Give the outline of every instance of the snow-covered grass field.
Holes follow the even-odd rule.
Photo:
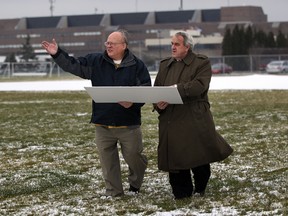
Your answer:
[[[283,75],[276,88],[267,89],[268,81],[261,89],[239,90],[225,88],[226,80],[218,84],[224,89],[216,88],[216,82],[212,82],[210,94],[211,107],[218,130],[227,140],[231,144],[235,151],[232,156],[222,162],[212,164],[212,174],[205,197],[195,197],[179,201],[174,201],[166,173],[157,170],[157,145],[158,141],[157,126],[157,114],[152,112],[152,108],[150,104],[145,105],[143,109],[143,136],[145,148],[145,153],[148,157],[149,164],[140,195],[135,196],[128,193],[127,172],[127,167],[122,158],[123,181],[126,192],[125,197],[109,198],[102,196],[104,188],[97,151],[94,141],[94,128],[89,123],[91,108],[91,100],[86,92],[76,89],[53,91],[46,90],[38,91],[23,89],[24,83],[18,83],[17,87],[22,86],[22,90],[14,91],[13,89],[0,91],[0,215],[136,215],[178,216],[183,215],[215,216],[222,215],[288,215],[287,203],[288,197],[287,184],[288,164],[287,160],[288,146],[288,96],[287,85],[279,87],[285,76]],[[0,90],[6,82],[0,82]]]

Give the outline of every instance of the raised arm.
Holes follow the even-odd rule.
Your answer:
[[[55,39],[52,39],[52,42],[44,41],[41,43],[42,46],[47,52],[48,53],[51,55],[55,55],[57,53],[58,49],[58,45]]]
[[[55,39],[53,38],[51,42],[46,41],[42,41],[41,45],[47,52],[49,54],[53,57],[53,59],[57,65],[65,71],[85,79],[91,79],[92,67],[87,64],[88,60],[84,57],[80,57],[76,58],[72,56],[69,56],[69,54],[63,50],[58,45]],[[89,61],[92,62],[94,61]]]

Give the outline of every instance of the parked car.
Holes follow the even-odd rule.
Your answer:
[[[284,61],[272,61],[268,64],[267,64],[266,68],[266,72],[269,73],[277,73],[288,72],[288,61],[286,60],[282,60]]]
[[[265,72],[267,64],[260,64],[258,68],[259,71],[264,71]]]
[[[215,64],[214,64],[211,66],[212,70],[212,74],[230,73],[233,71],[232,67],[224,63],[217,63]]]

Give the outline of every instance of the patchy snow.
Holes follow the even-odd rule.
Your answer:
[[[67,91],[65,90],[71,91],[75,91],[84,90],[84,87],[89,86],[91,86],[91,82],[88,80],[63,80],[59,81],[38,81],[18,82],[2,82],[0,86],[0,91]]]
[[[277,75],[251,74],[253,75],[231,76],[213,76],[210,85],[210,90],[288,90],[288,75]],[[84,87],[91,86],[90,80],[77,80],[47,81],[15,82],[0,82],[0,91],[75,91],[84,90]],[[42,215],[61,215],[68,210],[72,213],[69,215],[84,215],[87,207],[87,200],[83,200],[83,197],[75,197],[66,202],[54,202],[50,200],[45,203],[37,202],[37,200],[31,201],[31,206],[25,206],[18,212],[13,215],[27,215],[32,214],[31,210]],[[226,206],[224,204],[215,202],[211,204],[213,206],[210,213],[204,213],[201,208],[197,209],[197,206],[190,205],[185,208],[167,211],[155,205],[145,206],[151,210],[155,210],[153,215],[160,216],[180,216],[184,215],[211,216],[232,216],[241,214],[241,209],[236,209],[232,206]],[[154,174],[155,178],[146,180],[145,190],[157,195],[153,190],[159,186],[165,186],[160,190],[170,190],[167,179],[161,174]],[[86,194],[85,199],[91,199],[97,209],[103,202],[107,202],[108,206],[101,206],[111,215],[115,215],[115,207],[109,204],[120,200],[116,198],[102,196],[93,198],[90,194]],[[100,194],[102,193],[98,186],[101,173],[99,169],[92,167],[86,173],[93,179],[94,184],[90,186],[92,193],[97,190]],[[243,174],[239,176],[233,173],[228,173],[239,183],[247,181],[245,173],[253,167],[249,164],[239,164],[239,168],[235,172]],[[256,212],[258,211],[249,212],[249,215],[279,215],[278,209],[287,208],[280,202],[275,201],[270,204],[274,211],[270,211]],[[50,150],[62,150],[58,147],[50,146],[50,147],[38,145],[30,145],[25,148],[17,150],[21,153],[35,152],[43,149]],[[265,195],[256,187],[255,189],[257,196],[248,197],[244,204],[248,205],[252,205],[258,202],[263,202],[267,201]],[[274,182],[264,180],[257,176],[250,176],[250,181],[256,185],[263,185],[269,189]],[[219,171],[228,169],[228,164],[217,164],[217,170],[221,174],[213,173],[212,177],[216,178],[214,175],[219,175],[217,178],[226,177]],[[269,193],[277,197],[284,196],[278,188],[273,188]],[[231,189],[228,185],[219,186],[219,191],[228,194]],[[8,206],[13,207],[13,198],[9,201],[3,201],[3,206]],[[14,103],[35,103],[39,104],[44,101],[18,101]],[[43,169],[47,169],[54,164],[48,162],[42,163]],[[13,176],[15,181],[23,179],[24,173]],[[23,162],[21,157],[19,160],[9,161],[6,163],[19,163],[19,167]],[[33,179],[26,184],[35,184],[36,189],[40,183]],[[138,199],[132,199],[131,204],[141,202],[141,193]],[[275,171],[274,167],[267,167],[266,173]],[[82,158],[78,155],[78,159],[72,163],[76,166]],[[88,113],[82,112],[77,112],[76,116],[88,115]],[[53,176],[43,175],[43,179],[47,177],[47,181],[53,179]],[[52,158],[56,161],[62,162],[55,154]],[[242,194],[247,192],[239,191],[239,196],[246,197]],[[86,157],[94,164],[93,160],[88,154]],[[280,119],[286,120],[286,116],[279,115]],[[6,181],[6,178],[0,178],[0,183]],[[73,147],[69,142],[62,145]],[[147,169],[147,174],[155,171]],[[98,197],[102,201],[98,204]],[[150,197],[147,194],[144,198]],[[7,145],[7,149],[12,148]],[[266,130],[261,133],[267,133]],[[63,174],[70,176],[66,173]]]
[[[288,75],[283,75],[251,74],[253,75],[231,76],[213,76],[210,85],[210,90],[256,90],[254,89],[263,90],[267,90],[288,89]],[[73,91],[84,90],[84,87],[91,86],[90,80],[63,80],[61,81],[41,81],[19,82],[1,82],[0,87],[0,91],[68,91]],[[151,79],[154,81],[154,78]]]
[[[288,75],[266,75],[252,74],[254,75],[238,76],[213,76],[211,82],[210,86],[210,90],[220,90],[224,89],[231,90],[272,90],[288,89]]]

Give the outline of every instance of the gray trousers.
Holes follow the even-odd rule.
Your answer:
[[[146,156],[142,154],[143,148],[142,138],[142,134],[140,126],[136,126],[125,128],[108,128],[104,126],[96,126],[96,144],[98,149],[106,190],[106,196],[116,196],[124,194],[122,183],[121,174],[121,170],[118,149],[117,143],[121,144],[120,145],[122,154],[125,161],[128,164],[129,170],[128,180],[129,184],[136,188],[140,188],[142,184],[144,176],[145,171],[147,166],[147,160]]]

